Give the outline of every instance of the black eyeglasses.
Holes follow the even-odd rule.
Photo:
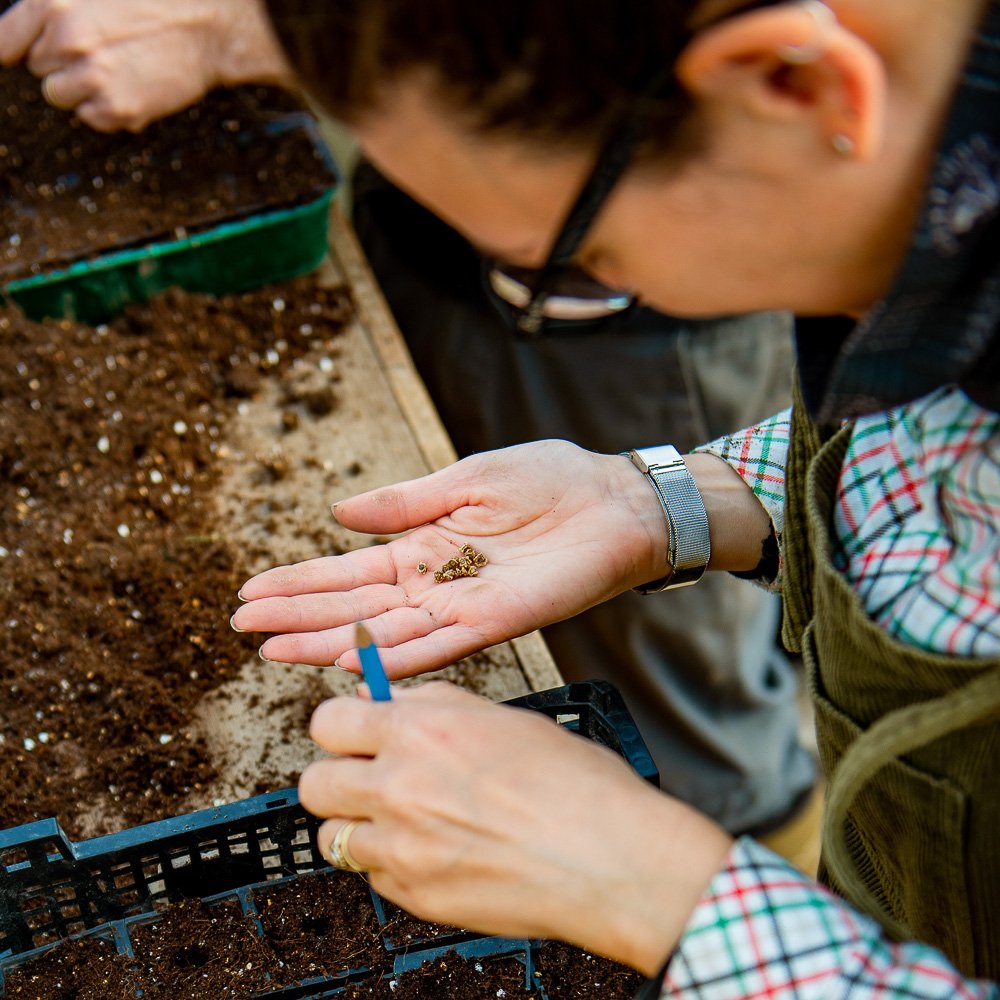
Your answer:
[[[648,120],[651,100],[663,88],[665,75],[658,75],[631,112],[609,136],[600,149],[596,162],[566,218],[544,265],[537,269],[517,268],[498,262],[493,263],[488,272],[490,286],[498,296],[518,311],[517,326],[520,332],[533,336],[541,332],[546,319],[575,320],[595,319],[621,313],[636,301],[630,291],[612,288],[594,279],[573,264],[572,260],[610,193],[632,160]]]

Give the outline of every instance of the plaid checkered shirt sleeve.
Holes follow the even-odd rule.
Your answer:
[[[840,478],[833,523],[833,563],[856,590],[870,617],[898,640],[921,649],[957,656],[992,656],[1000,653],[1000,546],[1000,415],[975,404],[959,390],[945,387],[908,405],[857,419]],[[790,435],[790,411],[786,410],[769,420],[698,449],[721,457],[748,483],[769,514],[781,549],[785,484],[784,475]],[[771,588],[781,590],[781,568]]]
[[[785,475],[791,428],[791,409],[787,409],[763,422],[695,449],[696,452],[713,454],[725,461],[747,482],[767,512],[773,526],[779,549],[779,568],[774,580],[767,583],[767,589],[780,591],[782,583],[782,532],[784,520]]]
[[[857,419],[841,473],[832,527],[834,563],[857,592],[870,616],[898,640],[919,648],[960,656],[996,656],[1000,645],[1000,414],[975,405],[958,389],[944,388],[905,406]],[[745,839],[736,843],[725,869],[717,875],[692,918],[664,979],[662,996],[718,1000],[747,997],[930,1000],[934,998],[998,998],[997,985],[964,980],[939,952],[919,943],[891,944],[878,926],[755,842]],[[789,410],[769,420],[699,449],[724,459],[743,477],[768,511],[781,544],[784,473],[790,434]]]
[[[764,847],[746,837],[735,842],[724,868],[717,874],[692,917],[667,969],[660,999],[736,1000],[740,998],[791,1000],[997,1000],[1000,992],[995,984],[963,979],[938,951],[920,943],[890,943],[876,922],[858,913]]]

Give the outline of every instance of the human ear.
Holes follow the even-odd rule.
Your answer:
[[[696,102],[736,105],[760,122],[808,124],[827,148],[862,161],[875,158],[884,138],[887,92],[886,68],[880,54],[864,37],[839,23],[830,9],[814,0],[784,4],[733,16],[698,31],[678,59],[675,73]]]

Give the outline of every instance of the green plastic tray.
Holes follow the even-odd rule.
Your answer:
[[[41,275],[10,281],[3,289],[32,319],[69,318],[89,323],[105,322],[129,302],[142,301],[167,288],[179,286],[189,291],[222,294],[236,292],[292,277],[316,267],[327,251],[329,209],[334,189],[303,205],[263,212],[179,239],[162,240],[136,248],[114,252]]]

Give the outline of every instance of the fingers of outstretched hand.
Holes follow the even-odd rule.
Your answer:
[[[232,617],[231,624],[239,632],[299,633],[322,631],[353,622],[362,621],[388,612],[401,604],[402,595],[396,587],[376,584],[341,593],[316,592],[290,597],[270,597],[254,600],[238,608]]]
[[[370,491],[334,504],[333,513],[340,524],[353,530],[381,534],[402,532],[446,517],[469,502],[469,489],[475,483],[474,469],[480,460],[479,456],[473,456],[424,477]]]
[[[448,624],[431,621],[421,634],[415,634],[408,638],[398,625],[405,624],[402,614],[398,623],[392,616],[381,616],[373,622],[364,623],[379,649],[381,662],[388,677],[395,680],[414,676],[447,666],[492,644],[480,633],[459,622]],[[360,658],[353,642],[338,656],[336,662],[341,669],[361,673]],[[383,632],[395,641],[381,640],[376,635]],[[383,619],[389,619],[386,625],[382,625]]]
[[[354,551],[345,556],[325,556],[290,565],[272,568],[249,579],[240,589],[238,597],[245,602],[270,597],[292,597],[298,595],[349,591],[371,584],[396,583],[396,571],[386,545],[380,545]]]
[[[360,662],[356,651],[356,630],[353,622],[321,631],[277,635],[267,640],[260,648],[261,656],[269,660],[325,666],[335,663],[348,669],[359,669]],[[391,662],[386,661],[390,651],[385,647],[397,643],[405,645],[413,639],[424,638],[436,627],[428,612],[418,608],[397,608],[365,623],[375,644],[379,647],[383,664],[389,677],[409,676],[409,673],[396,673],[397,662],[407,665],[406,655],[390,657]],[[350,662],[344,662],[345,655],[352,653]]]

